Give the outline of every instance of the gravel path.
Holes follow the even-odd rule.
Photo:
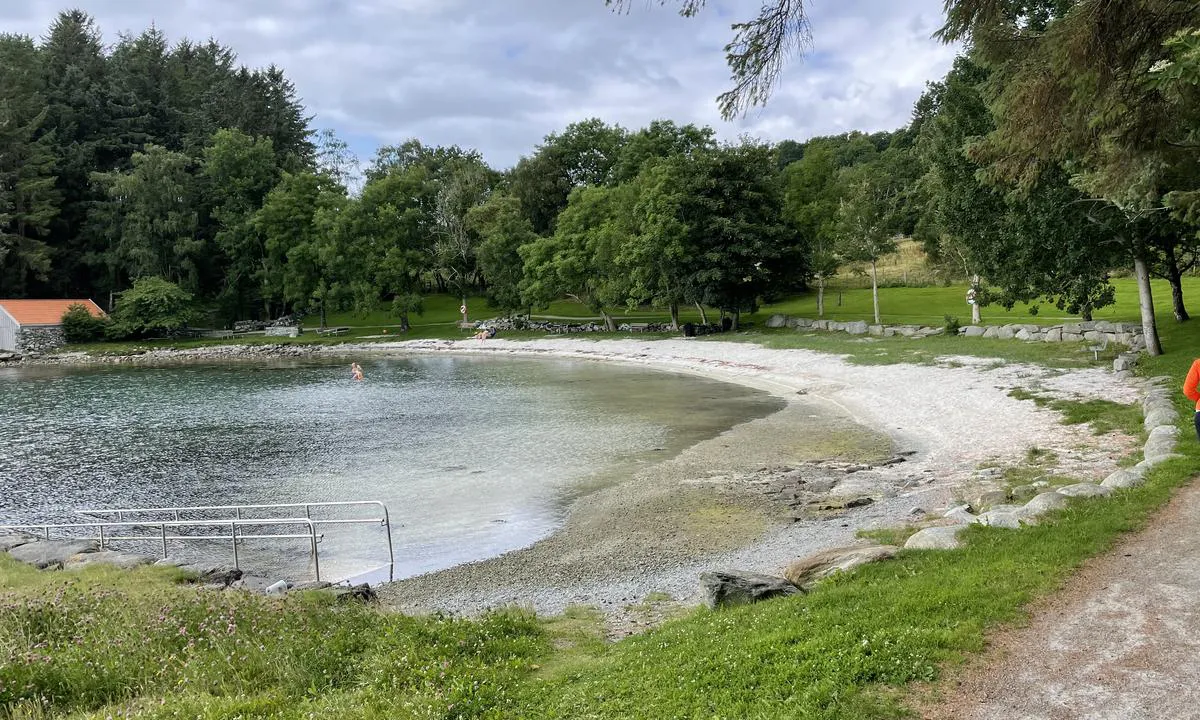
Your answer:
[[[1032,606],[1029,626],[1001,632],[989,638],[989,650],[944,684],[949,694],[939,703],[923,707],[922,716],[928,720],[1044,720],[1091,719],[1134,720],[1200,718],[1200,558],[1200,487],[1192,486],[1182,490],[1142,533],[1128,538],[1113,551],[1086,563],[1061,591]]]
[[[972,358],[946,358],[937,365],[856,366],[839,357],[802,350],[774,350],[747,343],[684,340],[545,340],[518,342],[496,340],[428,341],[362,346],[360,352],[459,353],[563,357],[631,363],[693,373],[765,389],[788,401],[782,412],[744,424],[574,503],[562,530],[524,550],[384,586],[384,600],[407,611],[438,610],[466,613],[508,604],[524,605],[548,614],[574,603],[596,605],[618,617],[652,593],[665,593],[681,603],[698,602],[697,575],[705,569],[730,568],[776,573],[797,556],[853,542],[857,529],[900,525],[923,513],[938,514],[968,492],[981,464],[1017,464],[1033,445],[1054,452],[1060,461],[1055,471],[1097,481],[1113,470],[1128,446],[1112,436],[1097,439],[1087,428],[1062,426],[1057,414],[1008,395],[1016,386],[1055,396],[1133,402],[1140,398],[1140,386],[1119,381],[1103,368],[1065,371]],[[761,483],[788,472],[816,475],[814,447],[885,457],[893,451],[911,453],[906,462],[840,477],[833,493],[872,496],[874,504],[825,519],[794,520],[762,500]]]

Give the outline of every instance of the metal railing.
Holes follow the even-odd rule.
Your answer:
[[[385,505],[378,501],[343,501],[270,504],[195,506],[77,510],[77,514],[104,517],[116,516],[116,520],[99,520],[90,522],[12,525],[0,525],[0,531],[37,531],[49,541],[51,530],[95,529],[101,550],[112,541],[135,541],[158,540],[161,544],[163,558],[168,557],[168,541],[229,540],[232,545],[234,568],[240,569],[238,544],[248,540],[309,539],[316,580],[321,581],[318,543],[325,537],[316,530],[321,525],[377,524],[385,527],[389,557],[389,580],[394,579],[394,555],[389,514]],[[324,507],[379,507],[381,517],[361,518],[312,518],[313,510]],[[239,531],[239,528],[298,525],[307,529],[302,533],[276,533],[268,534]],[[255,511],[297,509],[304,508],[304,517],[271,518],[267,517],[246,517]],[[158,530],[157,535],[114,535],[110,530],[120,528],[146,528]],[[227,528],[230,534],[183,534],[182,529]],[[223,512],[233,512],[233,517],[187,519],[184,515]],[[158,517],[137,517],[147,515],[168,515],[169,519]],[[176,534],[168,534],[168,528],[176,529]]]

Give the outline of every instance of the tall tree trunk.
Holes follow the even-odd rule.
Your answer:
[[[1147,353],[1152,356],[1158,356],[1163,353],[1157,331],[1150,280],[1150,273],[1144,257],[1138,256],[1134,261],[1136,275],[1139,293],[1139,301],[1143,331]]]
[[[611,332],[616,332],[616,325],[615,321],[603,308],[600,312],[603,319],[606,331]]]
[[[825,279],[823,274],[819,274],[817,277],[817,290],[818,288],[817,303],[818,317],[823,319],[824,311],[824,303]]]
[[[407,333],[410,328],[409,318],[409,314],[407,310],[403,310],[400,315],[401,325],[401,332]]]
[[[732,316],[732,320],[731,331],[738,331],[740,324],[740,309],[738,309],[733,312]]]
[[[677,302],[670,302],[670,308],[671,324],[670,329],[676,332],[679,328],[679,306]]]
[[[981,313],[979,304],[978,289],[980,280],[977,274],[973,276],[972,285],[972,289],[976,291],[976,295],[971,306],[972,322],[973,325],[979,325],[981,322]]]
[[[881,325],[877,281],[876,260],[871,260],[871,271],[872,291],[874,315],[874,324]]]
[[[468,322],[468,316],[466,298],[465,294],[461,296],[461,303],[460,308],[462,311],[462,322],[464,323]]]
[[[326,320],[327,316],[326,303],[322,300],[320,308],[320,329],[324,330],[327,326],[327,322]]]
[[[695,304],[701,316],[701,321],[703,325],[708,325],[708,321],[707,316],[705,309],[701,303],[697,302]]]
[[[1178,259],[1173,244],[1165,253],[1165,275],[1171,287],[1173,311],[1175,319],[1179,322],[1185,322],[1191,318],[1184,304],[1182,285],[1182,273],[1179,268]]]

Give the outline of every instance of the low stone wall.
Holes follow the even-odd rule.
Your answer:
[[[1010,324],[994,326],[963,326],[958,329],[959,336],[1020,340],[1024,341],[1109,343],[1124,346],[1136,352],[1145,348],[1141,325],[1132,323],[1111,323],[1104,320],[1044,326],[1027,324]],[[768,319],[766,326],[770,328],[792,328],[802,330],[810,329],[846,332],[853,335],[868,335],[882,337],[902,336],[920,338],[944,334],[944,327],[912,325],[873,325],[863,321],[843,322],[802,318],[776,314]]]
[[[269,327],[265,328],[265,335],[269,337],[284,337],[297,338],[301,333],[299,326],[279,326],[277,327]]]
[[[63,330],[58,325],[49,327],[26,327],[17,331],[17,344],[19,352],[26,355],[36,355],[49,352],[65,344],[66,340]]]

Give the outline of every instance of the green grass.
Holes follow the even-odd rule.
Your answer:
[[[1090,424],[1095,434],[1101,435],[1117,431],[1136,437],[1144,435],[1142,410],[1139,404],[1123,404],[1101,399],[1095,399],[1084,401],[1054,399],[1020,388],[1010,391],[1009,395],[1017,399],[1031,400],[1040,407],[1045,407],[1063,413],[1062,422],[1067,425]]]
[[[1187,458],[1163,465],[1145,486],[1101,501],[1083,500],[1037,527],[1016,531],[978,527],[966,530],[967,547],[949,552],[913,552],[838,577],[805,596],[714,612],[701,610],[614,645],[600,642],[596,612],[580,608],[540,625],[526,612],[508,611],[470,620],[407,617],[309,594],[276,599],[233,593],[213,593],[174,584],[171,574],[152,568],[130,573],[96,569],[78,573],[39,573],[0,558],[0,684],[0,717],[64,717],[76,712],[100,719],[120,712],[134,717],[355,718],[901,718],[904,685],[935,680],[942,665],[982,648],[987,628],[1021,617],[1022,604],[1053,589],[1083,560],[1110,547],[1120,534],[1139,527],[1192,474],[1199,456],[1189,445]]]

